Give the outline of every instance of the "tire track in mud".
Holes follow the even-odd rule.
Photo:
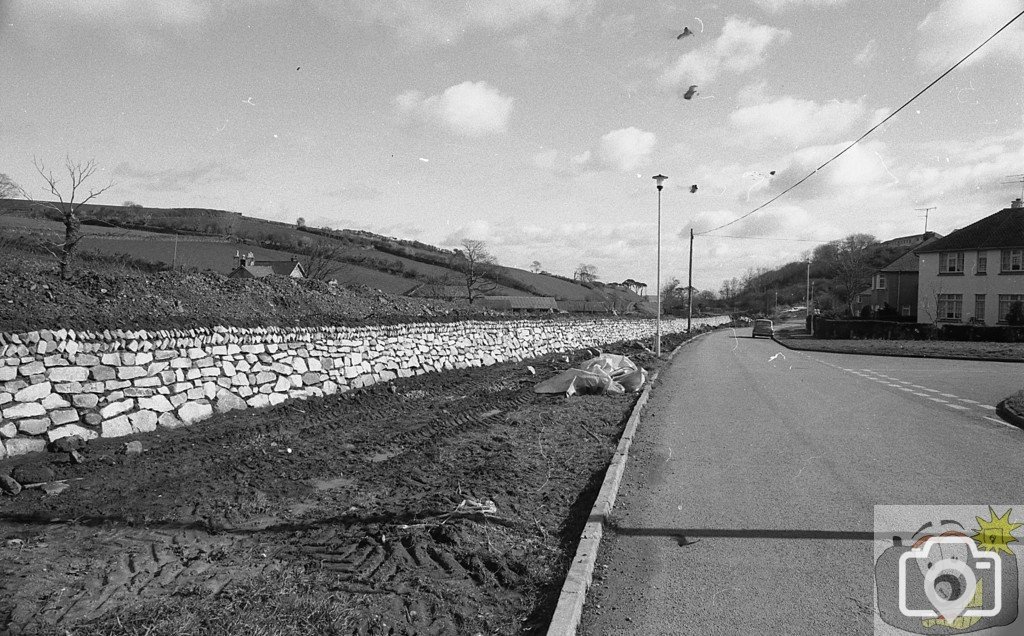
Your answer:
[[[215,596],[268,573],[295,570],[325,576],[329,592],[349,595],[364,608],[351,633],[518,633],[535,602],[538,561],[557,569],[556,546],[574,541],[560,534],[569,511],[613,447],[578,428],[578,418],[613,411],[598,431],[612,441],[627,402],[574,401],[533,394],[537,376],[525,374],[523,362],[405,379],[328,398],[286,403],[270,409],[227,414],[214,423],[149,438],[142,459],[108,466],[92,460],[79,468],[86,480],[51,504],[34,529],[41,538],[13,560],[0,545],[0,574],[13,573],[6,584],[0,580],[0,631],[6,619],[13,634],[39,627],[90,626],[147,599],[163,602],[180,593]],[[479,513],[452,515],[460,500],[493,498],[500,505],[497,516]],[[550,356],[533,362],[540,376],[569,366]],[[52,518],[77,519],[80,525],[52,522]],[[0,532],[12,527],[0,516]],[[386,616],[388,630],[374,621]]]

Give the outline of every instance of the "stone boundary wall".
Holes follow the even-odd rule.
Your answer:
[[[291,398],[318,397],[417,374],[492,364],[619,341],[653,337],[656,322],[636,319],[470,321],[357,327],[290,328],[286,327],[245,328],[223,327],[184,330],[91,332],[60,329],[0,335],[0,458],[44,450],[48,442],[76,434],[86,440],[101,437],[115,437],[192,424],[218,412],[275,405]],[[662,320],[663,333],[686,331],[686,319]],[[694,326],[713,326],[730,321],[727,316],[693,319]]]

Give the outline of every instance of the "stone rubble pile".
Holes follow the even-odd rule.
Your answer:
[[[292,398],[318,397],[421,373],[488,365],[618,341],[651,337],[656,324],[651,320],[610,319],[606,320],[561,320],[470,321],[358,327],[287,328],[283,327],[249,328],[219,327],[189,330],[76,332],[72,330],[43,330],[20,334],[0,334],[0,458],[45,450],[47,444],[71,435],[87,439],[121,436],[193,424],[218,412],[275,405]],[[686,320],[662,320],[663,333],[686,331]],[[712,326],[729,321],[728,317],[694,319],[695,326]]]

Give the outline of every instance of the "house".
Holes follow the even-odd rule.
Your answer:
[[[252,252],[242,256],[236,252],[236,266],[227,276],[231,278],[261,278],[273,275],[287,276],[294,278],[306,278],[306,273],[304,267],[294,256],[291,260],[284,261],[256,260]]]
[[[928,323],[981,322],[990,325],[1003,324],[1013,302],[1024,301],[1024,205],[1019,198],[1008,207],[916,250],[919,256],[919,321]]]
[[[911,249],[897,259],[873,273],[871,287],[859,294],[856,303],[858,311],[866,305],[876,312],[888,306],[900,317],[916,320],[918,303],[919,259],[915,249]],[[933,232],[908,237],[901,237],[882,243],[895,247],[905,247],[920,248],[943,237]]]

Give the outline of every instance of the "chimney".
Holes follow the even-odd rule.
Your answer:
[[[245,256],[246,260],[245,265],[248,266],[253,266],[255,261],[254,255],[251,251]]]
[[[1011,202],[1011,208],[1016,209],[1024,208],[1024,202],[1021,198],[1017,198]]]

